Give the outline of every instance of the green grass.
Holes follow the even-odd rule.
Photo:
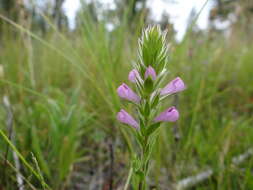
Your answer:
[[[127,80],[127,75],[131,68],[132,61],[136,60],[137,39],[143,26],[139,25],[134,31],[129,31],[126,22],[110,34],[105,29],[103,23],[96,24],[90,21],[83,24],[81,29],[73,33],[60,33],[54,30],[47,35],[42,37],[36,34],[31,35],[31,44],[24,33],[31,33],[29,29],[22,29],[18,26],[12,26],[16,32],[15,38],[5,32],[0,52],[0,62],[4,69],[4,76],[1,76],[1,95],[8,95],[12,105],[14,117],[14,129],[16,136],[16,148],[32,168],[43,175],[46,183],[53,189],[68,189],[74,183],[72,175],[76,173],[76,166],[81,165],[88,168],[92,164],[94,170],[104,165],[109,161],[107,145],[107,139],[111,140],[114,146],[115,184],[122,184],[126,183],[129,166],[130,153],[135,147],[136,142],[130,132],[128,127],[122,126],[115,120],[115,114],[122,106],[116,93],[116,89],[120,83]],[[170,61],[167,66],[171,76],[166,80],[170,80],[179,75],[187,85],[187,90],[179,94],[179,108],[181,115],[179,122],[181,138],[179,142],[174,141],[172,130],[172,124],[166,124],[160,129],[159,136],[152,158],[150,177],[152,184],[165,187],[185,177],[195,174],[211,166],[214,170],[214,176],[193,189],[253,189],[252,174],[253,162],[252,158],[239,166],[231,167],[232,158],[252,147],[253,137],[252,119],[253,103],[252,99],[253,93],[253,48],[252,43],[241,41],[239,36],[234,36],[234,45],[218,34],[212,36],[196,36],[190,33],[185,40],[179,44],[172,42],[170,52]],[[15,174],[11,167],[4,165],[3,158],[0,163],[0,168],[6,167],[7,182],[5,189],[16,189]],[[40,182],[22,162],[22,175],[38,189],[42,188]],[[1,105],[0,114],[0,129],[4,131],[7,136],[5,110]],[[0,141],[0,156],[4,156],[7,143],[1,136]],[[174,98],[169,98],[164,102],[165,106],[172,104]],[[31,152],[36,158],[40,171],[37,171]],[[12,154],[9,153],[8,160],[14,165]],[[0,169],[0,177],[4,175]],[[88,176],[83,171],[82,176]],[[123,167],[117,168],[122,163]]]

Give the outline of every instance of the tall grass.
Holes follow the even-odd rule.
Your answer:
[[[106,31],[104,23],[95,23],[85,14],[80,30],[70,33],[64,33],[54,30],[45,36],[40,36],[18,25],[11,25],[16,31],[15,38],[7,34],[3,34],[0,56],[0,62],[4,69],[4,75],[1,79],[1,94],[9,96],[13,109],[16,147],[29,164],[36,168],[32,158],[31,151],[36,159],[46,182],[53,189],[68,189],[70,185],[74,183],[72,176],[76,171],[75,165],[79,163],[88,168],[90,164],[97,161],[93,166],[95,170],[108,161],[107,152],[97,155],[96,150],[101,150],[108,138],[113,142],[115,155],[114,163],[115,167],[129,158],[135,146],[130,139],[134,138],[121,126],[115,120],[115,114],[119,109],[120,103],[115,90],[119,83],[126,80],[126,74],[130,69],[131,64],[136,58],[137,39],[143,26],[140,23],[136,29],[128,29],[128,24],[124,17],[121,25],[111,32]],[[253,47],[250,43],[242,42],[240,36],[236,36],[237,46],[233,46],[224,38],[217,33],[212,39],[209,35],[198,36],[190,34],[180,44],[172,42],[170,52],[170,61],[167,67],[171,74],[168,80],[180,75],[188,86],[187,90],[179,95],[179,108],[181,115],[179,126],[181,137],[179,141],[175,141],[172,132],[172,125],[162,127],[154,152],[151,173],[152,179],[157,179],[149,183],[158,186],[162,189],[182,178],[196,173],[210,167],[214,169],[215,175],[196,189],[252,189],[252,159],[237,168],[230,165],[232,157],[242,153],[252,146],[253,139],[252,118],[253,104],[252,100],[253,92],[253,64]],[[114,171],[115,185],[119,186],[127,180],[127,165],[120,170]],[[8,189],[16,189],[15,173],[1,161],[0,168],[7,167],[6,172],[9,184]],[[42,188],[40,183],[32,175],[28,169],[22,163],[22,174],[38,189]],[[0,129],[7,133],[5,124],[6,116],[5,110],[1,108]],[[0,154],[4,155],[7,144],[5,140],[0,138]],[[31,36],[31,43],[29,48],[26,40],[27,35]],[[7,160],[13,160],[10,153]],[[31,80],[35,81],[33,86]]]

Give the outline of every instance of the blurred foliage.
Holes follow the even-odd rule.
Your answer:
[[[137,60],[138,38],[143,27],[150,23],[156,23],[149,18],[149,11],[145,8],[134,15],[135,19],[128,19],[133,6],[122,7],[119,9],[102,12],[102,18],[98,4],[84,4],[78,15],[78,27],[71,32],[66,25],[59,29],[52,15],[54,5],[50,3],[43,6],[37,5],[23,9],[30,16],[23,16],[22,19],[8,16],[1,10],[1,14],[16,22],[12,23],[1,16],[0,73],[1,96],[8,96],[13,110],[14,119],[13,131],[16,137],[11,139],[16,147],[32,167],[36,168],[31,152],[36,156],[41,174],[53,189],[106,189],[110,181],[110,171],[113,175],[114,188],[122,188],[126,180],[129,156],[135,142],[125,126],[121,126],[115,119],[115,114],[122,106],[115,90],[126,77],[131,67],[131,63]],[[167,81],[179,76],[186,82],[188,89],[179,96],[179,108],[181,115],[178,125],[181,138],[176,142],[171,131],[173,125],[161,127],[151,164],[150,185],[164,188],[185,177],[202,171],[211,166],[215,172],[212,178],[199,185],[194,189],[228,189],[235,190],[253,189],[252,178],[252,157],[240,166],[231,166],[232,158],[252,147],[253,137],[252,125],[253,99],[253,54],[251,20],[250,12],[242,11],[237,22],[230,27],[236,31],[229,36],[211,30],[207,31],[191,30],[180,43],[173,40],[173,26],[168,22],[168,15],[164,15],[163,28],[169,30],[170,58],[167,68],[171,72]],[[9,164],[5,162],[7,145],[4,139],[0,137],[0,189],[10,190],[17,189],[17,182],[15,170],[15,163],[11,148],[8,155]],[[24,182],[26,189],[31,189],[31,184],[37,189],[42,189],[40,181],[36,179],[25,165],[21,162],[21,173],[28,182]],[[0,129],[10,136],[6,124],[7,117],[5,108],[0,105]],[[115,24],[112,30],[108,32],[107,23]],[[172,105],[174,101],[172,97],[164,106]],[[239,5],[243,7],[245,1],[240,1]],[[109,170],[112,162],[113,171]],[[10,3],[15,1],[0,1]],[[128,22],[133,22],[132,27]]]

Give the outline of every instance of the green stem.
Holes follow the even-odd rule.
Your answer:
[[[47,187],[45,188],[49,190],[50,189],[51,189],[41,178],[41,177],[33,168],[25,159],[13,144],[1,129],[0,130],[0,137],[1,135],[6,142],[11,148],[18,156],[23,163],[31,172],[41,183],[44,187]]]
[[[130,183],[131,178],[133,173],[133,170],[132,165],[129,171],[126,183],[124,187],[124,190],[127,190]]]
[[[148,168],[146,157],[149,154],[147,148],[148,142],[148,138],[150,137],[146,136],[144,140],[144,144],[143,146],[141,159],[143,160],[141,161],[142,167],[142,171],[144,175],[144,178],[142,179],[140,179],[139,186],[139,190],[145,190],[146,188],[146,179]]]

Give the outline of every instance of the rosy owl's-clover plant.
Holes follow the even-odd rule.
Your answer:
[[[156,131],[160,126],[162,122],[174,122],[178,120],[179,116],[178,110],[173,106],[168,108],[160,113],[159,112],[160,105],[161,105],[164,98],[170,95],[181,91],[185,89],[184,82],[178,77],[171,81],[165,87],[160,88],[162,80],[166,77],[167,73],[165,68],[168,60],[168,47],[165,40],[166,32],[161,32],[160,27],[154,26],[156,27],[149,27],[143,31],[142,37],[139,39],[138,62],[134,65],[134,69],[129,73],[128,77],[129,81],[136,85],[136,93],[129,86],[124,83],[118,87],[117,92],[121,98],[133,103],[136,107],[138,113],[132,116],[122,108],[117,114],[117,118],[121,123],[126,124],[134,128],[136,138],[139,143],[141,148],[141,152],[135,155],[132,160],[132,167],[134,174],[132,180],[138,183],[133,183],[135,189],[143,190],[146,189],[146,178],[148,173],[150,156],[152,151],[152,147],[156,139],[157,135]]]

